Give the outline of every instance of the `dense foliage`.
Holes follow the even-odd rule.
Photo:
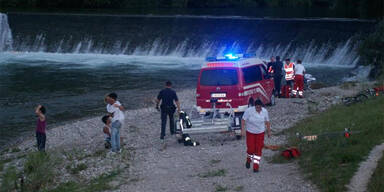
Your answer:
[[[244,8],[261,8],[265,9],[282,8],[298,8],[305,12],[312,12],[309,10],[316,9],[337,13],[336,15],[343,17],[364,18],[383,18],[384,9],[384,4],[382,0],[0,0],[0,7],[4,8],[45,9],[49,8],[58,9],[129,9],[138,8],[150,10],[164,8],[193,9],[199,9],[203,8],[208,9],[220,8],[229,9],[235,9],[240,10]]]
[[[382,20],[378,25],[377,23],[376,29],[374,32],[367,36],[365,38],[363,42],[360,46],[359,52],[361,56],[361,58],[362,64],[367,65],[371,65],[375,68],[371,72],[370,76],[375,79],[380,78],[380,79],[384,79],[384,20]]]

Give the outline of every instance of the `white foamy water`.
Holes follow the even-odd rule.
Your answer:
[[[0,53],[0,64],[19,63],[26,65],[52,65],[59,64],[61,68],[88,68],[106,66],[133,65],[149,71],[163,69],[172,69],[183,68],[191,70],[192,69],[199,69],[204,62],[204,58],[192,57],[163,56],[148,56],[128,55],[96,54],[86,53],[82,54],[62,53],[31,52],[19,52],[11,51],[9,52],[4,52]]]
[[[0,13],[0,51],[11,50],[12,50],[12,43],[13,43],[11,30],[8,23],[8,18],[6,14],[4,14]]]
[[[239,53],[256,53],[256,56],[262,58],[269,58],[276,55],[288,57],[294,60],[299,59],[312,65],[327,66],[342,66],[355,67],[359,60],[357,51],[358,43],[352,43],[352,37],[343,43],[336,44],[326,43],[319,45],[313,41],[301,47],[295,47],[292,42],[285,46],[281,45],[271,46],[266,46],[263,44],[256,46],[251,41],[247,47],[241,47],[239,42],[235,42],[228,45],[223,45],[218,42],[213,42],[205,41],[198,47],[191,48],[190,46],[193,42],[187,39],[178,43],[177,46],[171,47],[164,43],[159,38],[155,40],[150,44],[134,47],[128,42],[124,43],[120,41],[115,41],[113,48],[107,48],[102,44],[97,45],[90,39],[81,41],[74,45],[68,51],[68,46],[65,39],[58,41],[56,50],[53,52],[48,50],[45,41],[44,35],[40,34],[35,37],[33,44],[29,46],[22,43],[15,49],[24,52],[42,52],[61,53],[84,54],[91,54],[102,55],[100,54],[113,55],[148,56],[150,60],[155,56],[169,57],[174,58],[203,58],[210,56],[223,55],[228,52]],[[62,48],[67,46],[67,49]]]

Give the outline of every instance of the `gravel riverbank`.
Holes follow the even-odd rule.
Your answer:
[[[120,170],[121,174],[112,184],[119,191],[218,191],[222,190],[231,191],[317,191],[316,187],[303,176],[295,163],[279,164],[273,164],[269,161],[276,152],[264,148],[260,172],[254,173],[244,167],[246,151],[245,140],[236,140],[232,134],[216,134],[194,135],[192,139],[199,141],[201,145],[194,147],[186,147],[178,143],[175,137],[169,136],[169,128],[166,137],[167,146],[166,150],[160,150],[161,146],[159,138],[160,132],[160,115],[151,105],[146,108],[126,111],[126,119],[124,127],[121,131],[124,141],[122,154],[110,156],[104,151],[101,116],[64,125],[47,131],[47,151],[60,151],[64,159],[71,161],[71,166],[82,163],[88,165],[86,169],[81,171],[76,177],[85,180],[96,177],[102,174],[116,170]],[[313,94],[306,91],[306,99],[276,99],[276,105],[268,108],[273,135],[269,138],[265,138],[266,144],[280,145],[286,143],[284,134],[276,134],[288,128],[309,115],[323,111],[332,105],[338,103],[343,96],[353,95],[363,88],[363,84],[349,89],[343,89],[339,87],[331,87],[314,90]],[[177,92],[183,109],[191,108],[195,103],[195,89],[187,89]],[[2,159],[10,158],[30,151],[35,151],[35,139],[23,141],[18,147],[20,152],[6,152],[2,154]],[[58,181],[63,182],[75,179],[65,167],[57,167],[62,174]],[[75,152],[75,161],[66,154]],[[153,96],[147,96],[149,101]]]

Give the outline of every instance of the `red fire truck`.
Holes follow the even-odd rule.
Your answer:
[[[221,132],[223,131],[240,130],[241,116],[246,109],[253,104],[256,99],[260,99],[265,104],[274,105],[275,103],[273,78],[267,73],[266,66],[263,61],[249,54],[239,54],[235,55],[229,54],[222,57],[211,58],[207,58],[201,69],[197,84],[196,95],[196,111],[200,114],[200,118],[191,118],[192,127],[188,128],[179,122],[178,129],[185,133]]]

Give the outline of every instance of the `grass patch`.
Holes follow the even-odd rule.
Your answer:
[[[212,159],[210,162],[211,165],[220,163],[222,161],[220,160]]]
[[[77,183],[72,181],[65,183],[60,184],[59,186],[54,189],[50,190],[46,190],[46,192],[65,192],[69,191],[74,192],[96,192],[115,189],[117,187],[113,187],[108,183],[110,182],[118,175],[121,173],[119,171],[115,171],[108,174],[104,174],[92,180],[88,183]]]
[[[23,176],[24,174],[25,178],[23,189],[26,191],[38,191],[45,188],[46,186],[52,182],[55,175],[53,168],[59,163],[57,159],[52,155],[46,153],[40,152],[36,152],[28,155],[24,167]]]
[[[234,191],[244,191],[244,186],[238,186],[234,188]]]
[[[30,192],[41,191],[52,183],[55,175],[54,169],[55,165],[59,165],[59,160],[51,155],[45,153],[39,152],[35,152],[27,155],[23,168],[18,170],[14,166],[10,166],[4,173],[1,187],[1,191],[19,191]]]
[[[81,163],[76,166],[72,168],[68,167],[65,168],[69,169],[70,173],[73,174],[77,174],[82,171],[87,169],[88,167],[85,163]]]
[[[5,164],[10,162],[13,160],[11,159],[6,159],[4,160],[0,160],[0,172],[3,171],[4,167]]]
[[[49,192],[65,192],[69,191],[74,192],[80,192],[81,185],[75,182],[71,181],[69,182],[63,183],[59,185],[59,186],[52,190],[46,191]]]
[[[18,182],[14,182],[17,181],[18,181],[18,176],[16,168],[13,166],[6,168],[4,175],[3,173],[2,177],[2,181],[0,189],[0,192],[6,192],[20,190],[20,186]]]
[[[101,150],[94,151],[96,152],[92,155],[95,157],[102,157],[103,156],[104,158],[107,152],[107,150],[103,149]]]
[[[21,149],[19,148],[12,148],[10,152],[12,153],[16,153],[21,151]]]
[[[352,81],[350,82],[344,82],[341,86],[340,84],[340,88],[345,89],[351,89],[356,87],[357,86],[357,82]]]
[[[224,169],[218,169],[220,170],[209,171],[205,173],[199,174],[198,176],[202,178],[215,177],[225,176],[226,174],[226,170]]]
[[[384,112],[384,97],[377,97],[366,102],[353,105],[349,107],[339,105],[331,108],[323,113],[306,119],[298,123],[296,126],[289,130],[290,139],[288,143],[292,146],[298,146],[303,155],[299,158],[299,164],[302,169],[314,183],[318,186],[321,191],[345,191],[346,187],[358,167],[358,164],[366,158],[372,148],[376,145],[384,142],[384,120],[383,116]],[[309,142],[297,139],[296,134],[297,132],[303,135],[313,135],[318,134],[319,136],[316,141]],[[343,137],[343,132],[344,128],[348,128],[353,131],[361,131],[360,133],[352,134],[350,138]]]
[[[383,191],[384,187],[384,181],[383,183],[384,173],[384,157],[383,155],[380,161],[379,161],[375,171],[372,176],[367,188],[369,192],[379,192]]]
[[[224,186],[220,185],[216,185],[215,187],[215,191],[218,192],[223,192],[228,190],[228,188]]]

